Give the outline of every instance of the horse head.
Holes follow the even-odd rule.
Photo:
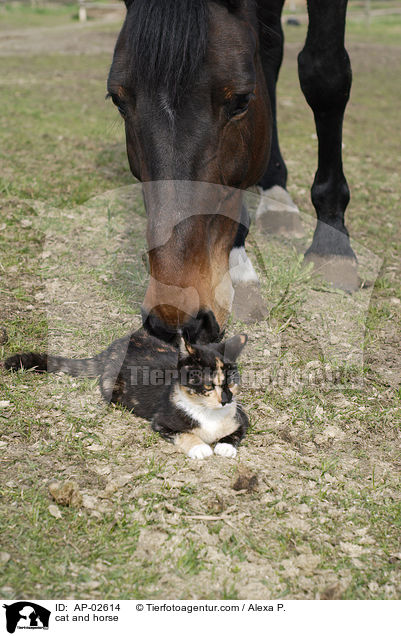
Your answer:
[[[258,26],[254,3],[247,0],[230,1],[186,0],[127,0],[127,14],[117,41],[108,81],[108,93],[124,119],[128,157],[132,174],[142,182],[148,222],[147,235],[149,254],[150,280],[143,304],[143,321],[148,330],[166,340],[173,339],[178,328],[186,328],[200,339],[216,338],[230,311],[233,293],[228,267],[229,256],[238,230],[241,213],[241,191],[256,183],[266,168],[270,149],[271,121],[270,106],[259,56]],[[217,329],[202,335],[201,324],[206,314],[209,327],[211,313],[215,318]]]

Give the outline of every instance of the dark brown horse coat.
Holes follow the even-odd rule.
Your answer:
[[[132,172],[143,183],[148,220],[147,236],[151,279],[143,302],[144,323],[148,330],[167,340],[172,340],[177,328],[187,328],[194,338],[202,339],[202,321],[217,320],[215,338],[225,322],[232,303],[233,290],[229,273],[229,258],[233,249],[243,249],[249,221],[242,207],[240,191],[258,183],[267,192],[276,186],[285,190],[286,170],[279,150],[276,121],[275,85],[282,56],[282,33],[280,19],[283,0],[127,0],[127,15],[117,42],[108,82],[109,94],[125,120],[128,158]],[[309,255],[354,259],[344,222],[344,212],[349,196],[341,162],[341,139],[342,119],[350,84],[349,60],[344,48],[345,0],[309,0],[310,23],[306,45],[300,57],[301,86],[314,112],[319,140],[319,166],[312,192],[319,222]]]

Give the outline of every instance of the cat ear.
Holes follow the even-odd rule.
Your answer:
[[[229,339],[225,342],[219,345],[219,350],[227,361],[234,362],[238,357],[247,343],[248,338],[246,334],[239,334]]]
[[[224,333],[221,331],[213,312],[210,310],[205,310],[201,309],[195,318],[191,318],[187,324],[183,326],[183,335],[186,341],[188,342],[200,344],[207,344],[221,341]]]
[[[188,357],[188,355],[192,356],[195,354],[195,350],[189,342],[181,335],[179,339],[179,353],[180,357]]]

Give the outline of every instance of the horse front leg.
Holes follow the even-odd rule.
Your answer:
[[[343,172],[342,155],[342,134],[344,111],[349,98],[352,77],[349,57],[344,46],[344,40],[347,0],[308,0],[309,25],[305,45],[298,58],[300,84],[305,97],[313,112],[318,139],[318,166],[311,192],[312,201],[317,213],[317,224],[312,243],[305,255],[305,261],[313,263],[315,267],[326,279],[337,287],[350,291],[357,289],[359,285],[355,255],[350,244],[349,235],[344,222],[345,211],[350,198],[349,188]]]
[[[267,308],[261,295],[259,279],[255,270],[245,250],[245,242],[249,232],[250,220],[250,215],[244,203],[241,212],[241,217],[240,222],[233,246],[229,256],[229,268],[232,284],[234,288],[234,299],[232,309],[235,318],[246,323],[251,323],[259,320],[263,320],[267,315]]]
[[[271,105],[272,117],[272,135],[270,159],[266,171],[258,184],[261,190],[261,198],[256,213],[256,221],[260,229],[269,233],[293,237],[299,237],[303,235],[303,231],[298,208],[287,191],[287,169],[280,150],[277,126],[276,86],[283,57],[283,51],[284,37],[281,22],[281,16],[284,0],[258,0],[257,6],[259,25],[260,56]]]

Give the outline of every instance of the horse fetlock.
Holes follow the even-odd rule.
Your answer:
[[[319,175],[316,175],[311,191],[311,199],[320,219],[333,215],[332,211],[337,210],[336,218],[339,219],[343,218],[345,210],[350,200],[350,193],[348,185],[344,175],[338,176],[322,182],[319,181]]]

